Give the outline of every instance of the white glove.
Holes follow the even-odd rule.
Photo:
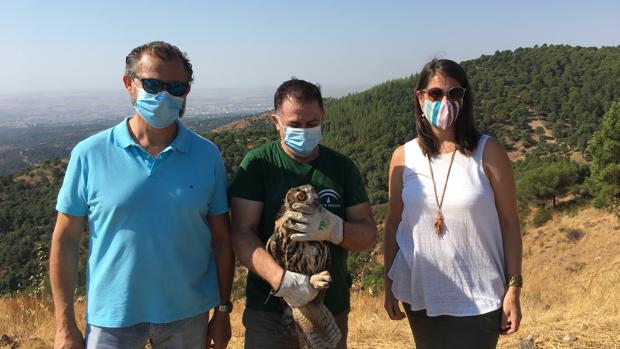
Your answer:
[[[277,291],[273,295],[281,297],[292,307],[299,307],[305,305],[314,299],[320,291],[311,284],[309,276],[285,270],[281,283]],[[328,272],[327,276],[322,278],[328,283],[331,280]]]
[[[343,240],[343,219],[320,206],[317,208],[301,203],[296,203],[291,206],[294,211],[289,210],[283,215],[290,220],[284,225],[288,228],[301,233],[291,234],[291,240],[296,241],[329,241],[335,244],[340,244]]]

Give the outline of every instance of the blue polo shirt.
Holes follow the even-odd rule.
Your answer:
[[[178,134],[172,143],[155,158],[134,142],[129,133],[127,119],[117,126],[94,135],[81,142],[73,149],[62,187],[59,193],[56,209],[68,215],[87,217],[90,236],[87,275],[87,323],[103,327],[123,327],[142,322],[165,323],[199,314],[219,304],[219,292],[215,262],[211,249],[211,233],[205,217],[227,213],[226,176],[224,164],[218,149],[212,142],[190,131],[178,122]]]

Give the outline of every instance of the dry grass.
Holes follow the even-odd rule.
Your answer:
[[[524,275],[526,286],[523,290],[522,301],[524,316],[520,331],[515,335],[500,338],[499,348],[519,348],[519,341],[530,337],[536,344],[536,348],[620,348],[620,263],[620,223],[612,216],[601,211],[588,208],[574,214],[564,213],[555,215],[552,220],[540,228],[527,230],[524,235]],[[349,320],[349,348],[388,348],[393,349],[413,347],[411,334],[406,320],[400,321],[390,321],[383,310],[382,296],[376,297],[357,292],[352,298],[352,309]],[[22,297],[0,298],[0,337],[5,334],[13,341],[19,342],[21,348],[49,348],[53,342],[54,329],[51,305],[49,299]],[[243,327],[241,323],[243,304],[238,302],[232,315],[233,333],[229,348],[243,348]],[[82,318],[84,308],[83,304],[77,304],[78,318]],[[0,340],[0,348],[11,348],[10,344]]]
[[[50,298],[31,297],[23,296],[10,297],[0,298],[0,348],[13,348],[36,349],[51,348],[55,332],[53,314],[53,306]],[[77,303],[76,308],[78,315],[79,326],[83,329],[85,325],[83,320],[84,308],[84,303]]]
[[[537,344],[536,348],[620,348],[620,293],[620,222],[611,215],[599,210],[588,208],[576,214],[556,214],[552,220],[539,229],[528,230],[524,237],[524,269],[526,286],[523,291],[522,299],[524,311],[522,329],[516,336],[506,338],[504,343],[509,347],[518,348],[516,341],[520,338],[532,337]]]
[[[547,128],[542,120],[543,119],[538,118],[537,119],[530,121],[528,124],[531,129],[534,130],[538,127],[541,127],[544,131],[543,135],[547,137],[553,139],[548,142],[551,143],[556,143],[555,136],[551,130]],[[540,137],[539,135],[535,134],[533,137],[534,140],[539,141]]]
[[[249,127],[253,122],[258,121],[266,121],[270,120],[271,115],[273,111],[268,111],[256,115],[241,119],[242,120],[235,121],[216,128],[211,131],[214,132],[227,132],[240,130]]]

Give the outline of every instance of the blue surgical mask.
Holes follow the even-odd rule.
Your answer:
[[[184,99],[180,97],[176,97],[171,95],[165,91],[160,92],[156,94],[147,93],[144,89],[139,88],[137,98],[134,103],[134,108],[148,124],[155,128],[164,128],[171,125],[173,123],[179,118],[183,105]]]
[[[289,149],[299,156],[308,156],[318,145],[322,139],[321,126],[310,128],[302,128],[284,127],[285,134],[284,143]]]

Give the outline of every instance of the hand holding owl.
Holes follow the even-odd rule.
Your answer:
[[[271,292],[274,296],[281,297],[292,307],[300,307],[305,305],[314,299],[318,294],[320,288],[326,288],[331,280],[330,274],[326,271],[310,276],[285,270],[279,289]]]
[[[299,232],[290,236],[291,240],[296,241],[328,241],[339,245],[343,240],[343,220],[339,217],[322,207],[314,207],[304,203],[295,203],[291,206],[292,210],[287,211],[284,215],[288,220],[285,227]]]

